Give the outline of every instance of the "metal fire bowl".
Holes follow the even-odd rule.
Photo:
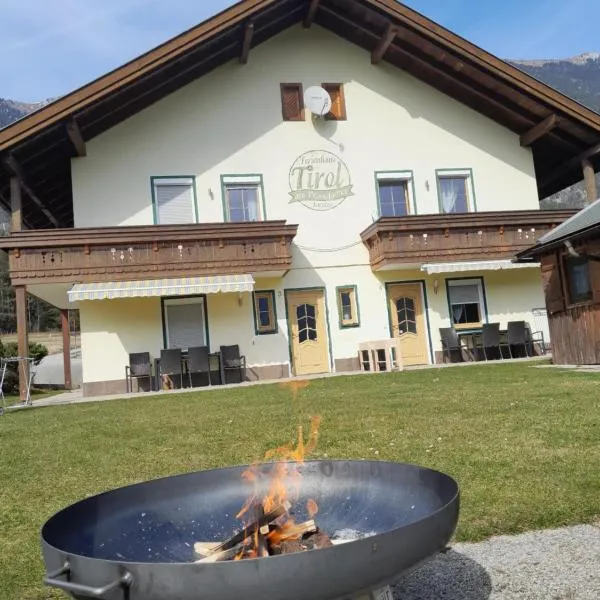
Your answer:
[[[310,497],[319,504],[318,525],[332,536],[341,530],[355,530],[368,537],[322,549],[258,559],[195,565],[194,542],[227,540],[240,525],[235,515],[249,495],[249,485],[241,479],[245,466],[199,472],[136,484],[91,497],[62,510],[47,521],[42,530],[42,549],[48,573],[45,584],[63,589],[76,599],[99,598],[106,600],[234,600],[244,598],[278,600],[329,600],[351,597],[380,587],[445,547],[456,528],[459,510],[459,485],[447,475],[417,466],[386,462],[348,461],[313,461],[297,466],[303,478],[290,477],[289,487],[300,486],[296,520],[307,519],[303,508]],[[267,463],[259,468],[267,475],[274,466]]]

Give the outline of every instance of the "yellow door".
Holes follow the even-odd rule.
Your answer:
[[[395,284],[388,287],[388,298],[393,337],[399,338],[400,351],[402,364],[406,366],[429,364],[427,337],[427,330],[422,298],[421,283],[408,283],[406,284]]]
[[[329,372],[328,345],[326,329],[326,316],[324,292],[320,289],[289,292],[287,300],[288,322],[291,335],[292,358],[294,375],[303,375]]]

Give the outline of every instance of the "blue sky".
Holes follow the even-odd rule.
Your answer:
[[[65,94],[133,58],[234,3],[227,0],[0,0],[0,97],[30,102]],[[599,51],[598,26],[600,19],[600,1],[594,0],[406,0],[408,5],[489,51],[503,58],[530,58],[567,57],[590,51]]]

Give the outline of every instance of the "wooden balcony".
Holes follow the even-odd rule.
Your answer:
[[[221,223],[178,225],[38,230],[21,231],[0,239],[0,248],[9,251],[9,268],[12,285],[20,285],[65,282],[95,282],[241,273],[281,276],[291,267],[291,243],[297,231],[297,225],[289,225],[283,220],[251,223]]]
[[[516,253],[532,245],[544,234],[577,212],[576,210],[531,210],[525,211],[486,212],[463,214],[448,214],[399,217],[382,217],[360,234],[369,251],[371,267],[374,271],[395,269],[435,262],[481,261],[512,258]]]

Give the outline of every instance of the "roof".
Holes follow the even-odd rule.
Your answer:
[[[85,143],[162,98],[231,60],[247,61],[249,50],[302,21],[306,27],[314,23],[373,53],[373,63],[383,59],[522,136],[521,145],[532,147],[540,196],[548,195],[581,179],[581,160],[588,157],[600,168],[600,115],[596,113],[394,0],[243,0],[217,15],[102,77],[62,97],[0,131],[0,202],[9,205],[9,178],[16,175],[22,180],[24,216],[28,227],[69,226],[73,223],[70,166],[71,157],[85,154]]]
[[[542,254],[553,251],[557,247],[568,241],[572,241],[585,236],[598,230],[600,233],[600,198],[565,221],[543,236],[538,239],[536,245],[517,255],[517,261],[523,261],[530,260]]]

